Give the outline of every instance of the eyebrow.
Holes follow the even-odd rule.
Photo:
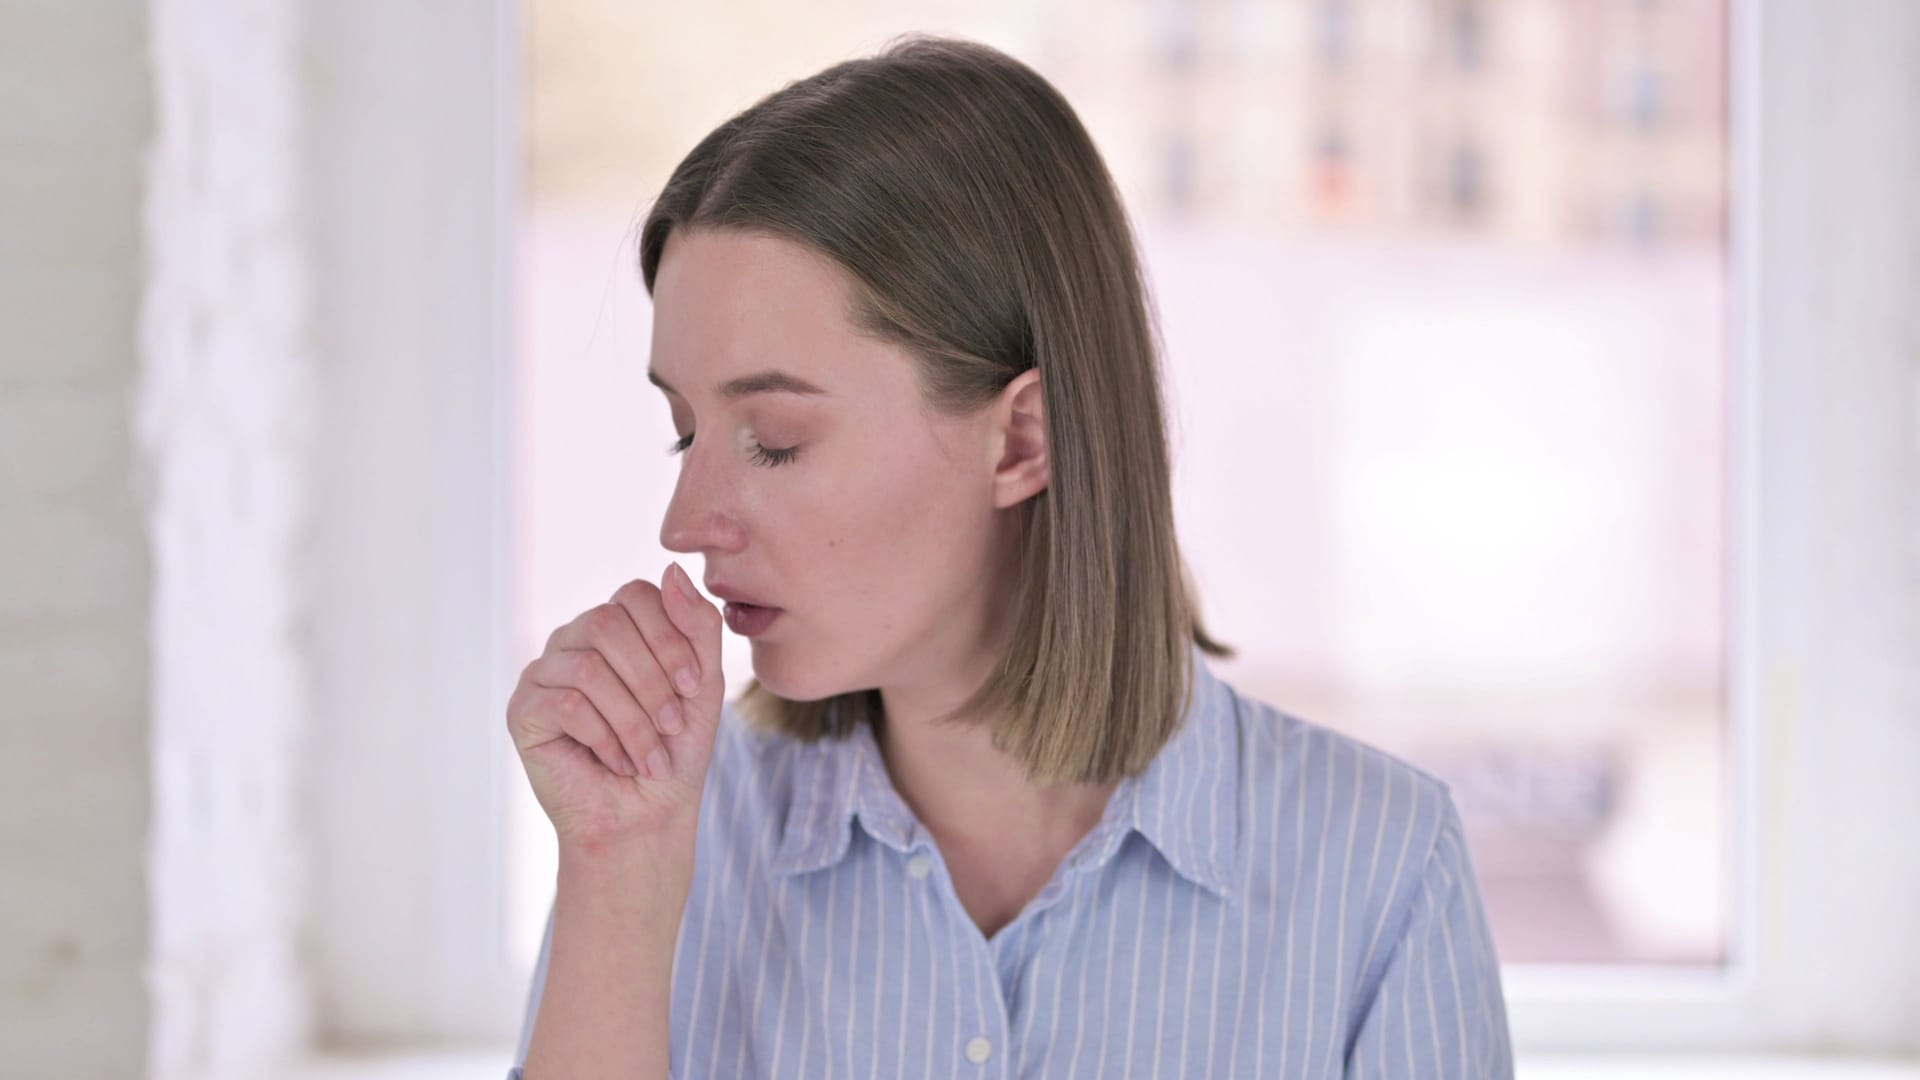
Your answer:
[[[734,400],[761,393],[782,392],[808,396],[830,396],[827,391],[799,377],[778,369],[770,369],[729,380],[718,388],[718,395],[724,399]],[[679,392],[662,379],[650,366],[647,375],[650,382],[661,389],[679,396]]]

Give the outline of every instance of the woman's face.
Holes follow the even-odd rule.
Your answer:
[[[863,337],[849,323],[847,280],[838,265],[790,241],[729,231],[675,229],[669,236],[655,279],[650,374],[667,399],[682,450],[677,483],[660,528],[664,548],[705,556],[704,580],[781,610],[764,631],[751,636],[754,674],[769,691],[796,701],[884,685],[946,697],[947,685],[1004,649],[1006,599],[998,588],[1012,554],[1005,509],[1045,487],[1044,420],[1039,418],[1037,372],[1026,372],[990,407],[967,419],[948,419],[921,408],[906,351]],[[738,387],[730,394],[726,384],[771,372],[783,373],[819,392]]]

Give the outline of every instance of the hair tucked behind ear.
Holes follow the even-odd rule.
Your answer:
[[[640,230],[641,272],[650,294],[668,234],[683,227],[747,230],[797,242],[838,262],[856,284],[856,325],[911,352],[921,397],[933,409],[959,416],[986,407],[1013,378],[1032,367],[1041,371],[1049,448],[1050,488],[1017,506],[1022,532],[1015,630],[1000,668],[948,720],[996,716],[995,744],[1024,763],[1033,782],[1104,781],[1141,772],[1178,728],[1190,693],[1194,645],[1214,657],[1234,654],[1206,632],[1174,528],[1169,457],[1158,361],[1162,342],[1122,201],[1090,137],[1061,93],[1028,66],[982,43],[914,34],[894,39],[876,55],[842,62],[771,93],[704,137],[675,169]],[[840,737],[880,716],[880,694],[871,689],[810,702],[779,699],[755,680],[739,702],[752,723],[801,738]]]

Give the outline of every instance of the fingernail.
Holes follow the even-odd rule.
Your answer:
[[[701,598],[701,592],[693,587],[693,578],[687,577],[687,573],[680,563],[674,563],[674,571],[680,580],[680,595],[697,604]]]
[[[623,751],[620,761],[620,767],[624,774],[630,778],[638,776],[638,770],[630,758]]]
[[[647,760],[648,771],[651,778],[660,779],[667,775],[668,762],[664,753],[660,749],[656,749],[648,755]]]
[[[674,674],[674,683],[682,695],[690,696],[698,690],[698,680],[694,671],[689,667],[682,667]]]
[[[662,707],[659,717],[659,726],[663,733],[670,735],[677,734],[681,729],[681,713],[675,704],[669,702]]]

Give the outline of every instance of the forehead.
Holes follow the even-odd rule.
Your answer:
[[[682,393],[693,394],[736,374],[768,367],[784,368],[815,381],[831,380],[862,340],[850,320],[851,288],[844,271],[830,260],[794,242],[765,235],[713,229],[677,229],[670,233],[657,271],[653,296],[652,367]]]

